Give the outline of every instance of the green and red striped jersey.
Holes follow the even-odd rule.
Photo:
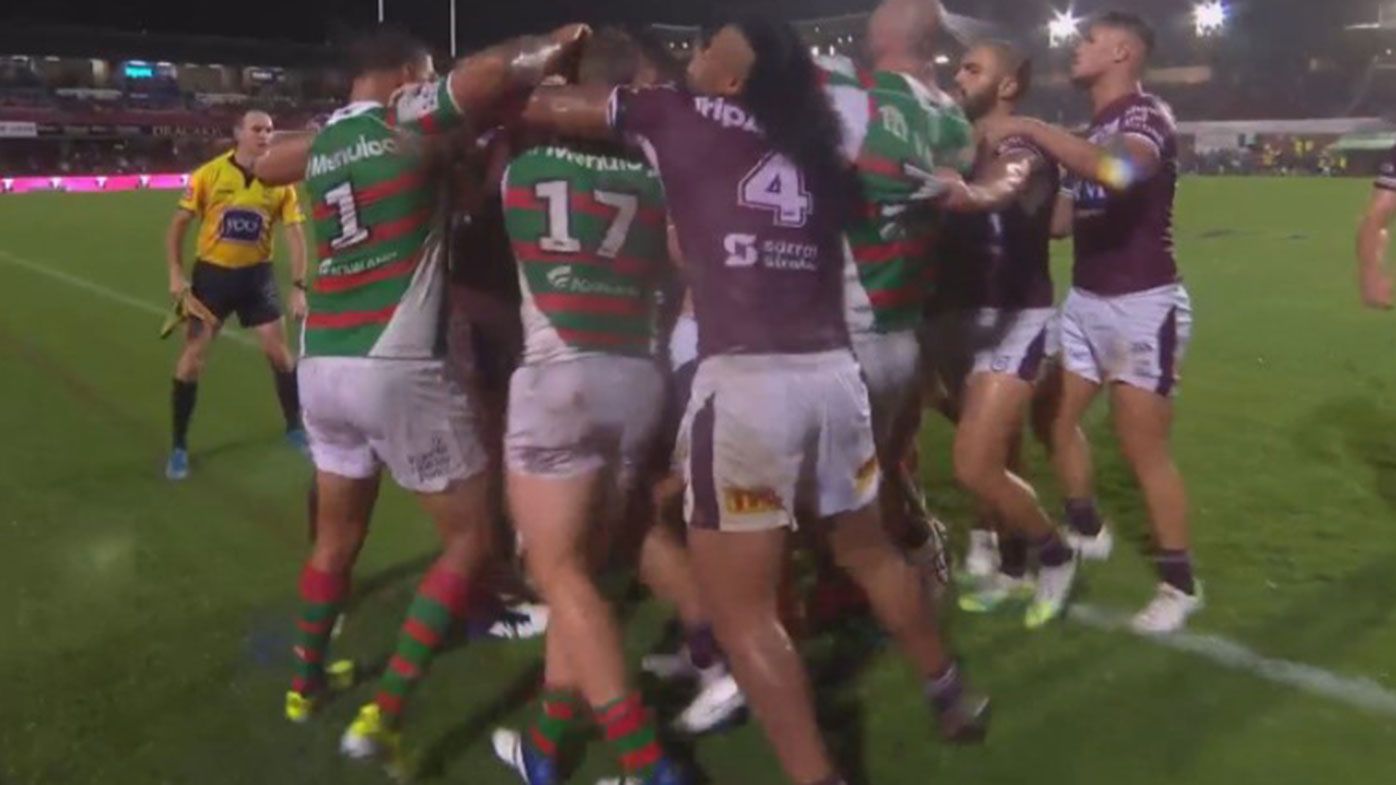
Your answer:
[[[313,203],[318,262],[308,294],[309,311],[302,337],[302,355],[414,359],[440,358],[443,350],[443,299],[446,279],[442,203],[439,186],[414,140],[459,126],[464,119],[450,92],[447,80],[410,86],[398,92],[387,107],[376,102],[356,102],[336,111],[312,144],[306,184]]]
[[[523,297],[522,314],[526,335],[524,362],[531,364],[551,362],[594,353],[645,356],[653,353],[656,285],[667,261],[667,223],[661,184],[656,173],[646,164],[608,152],[592,152],[585,146],[553,145],[532,148],[513,160],[504,177],[506,226],[518,266]]]
[[[825,58],[820,61],[827,91],[844,124],[846,156],[857,165],[865,201],[862,213],[846,230],[849,247],[846,306],[851,332],[889,333],[914,328],[919,323],[928,291],[931,250],[938,218],[926,205],[936,194],[928,183],[936,168],[952,168],[967,174],[974,161],[973,129],[960,108],[950,98],[901,73],[860,71],[847,58]]]

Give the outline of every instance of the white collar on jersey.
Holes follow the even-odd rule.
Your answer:
[[[339,121],[360,115],[364,113],[383,106],[380,102],[368,100],[362,100],[353,102],[335,111],[325,125],[332,125]]]

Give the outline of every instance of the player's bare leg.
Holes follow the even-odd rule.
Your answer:
[[[626,681],[618,628],[611,610],[589,575],[588,542],[600,475],[595,472],[572,478],[539,477],[510,472],[507,479],[508,497],[512,515],[524,543],[525,561],[535,584],[550,609],[550,640],[555,632],[575,665],[580,688],[592,705],[603,706],[626,696]]]
[[[541,477],[510,471],[506,482],[512,516],[523,540],[526,566],[550,611],[549,645],[559,645],[569,665],[572,681],[602,727],[604,735],[619,750],[624,770],[649,770],[657,782],[667,782],[673,771],[657,742],[653,724],[638,694],[629,691],[618,623],[611,608],[591,578],[588,550],[600,495],[602,472],[591,472],[572,478]],[[551,782],[525,774],[526,782]]]
[[[789,780],[799,784],[823,782],[834,777],[834,768],[815,719],[813,698],[806,670],[779,616],[779,597],[789,534],[786,529],[737,533],[691,528],[688,536],[695,570],[718,635],[731,667]]]
[[[837,562],[863,589],[881,626],[896,640],[904,656],[924,683],[926,696],[936,713],[942,735],[949,740],[959,742],[980,741],[987,730],[988,700],[967,694],[964,681],[952,654],[941,635],[936,604],[916,567],[906,562],[887,538],[874,506],[833,517],[827,524],[826,536]]]
[[[1026,539],[1037,552],[1040,568],[1036,595],[1025,620],[1030,627],[1039,627],[1064,612],[1075,577],[1076,566],[1073,554],[1040,504],[1033,488],[1009,468],[1016,443],[1020,441],[1024,410],[1032,394],[1032,385],[1021,378],[1005,374],[978,373],[971,376],[966,385],[965,399],[954,442],[954,466],[957,480],[983,503],[1006,530],[999,533],[1001,538],[1016,534]]]
[[[1081,426],[1083,417],[1101,390],[1101,385],[1082,376],[1062,370],[1060,376],[1048,443],[1054,469],[1064,496],[1066,521],[1071,530],[1068,539],[1084,559],[1107,559],[1113,547],[1113,537],[1097,508],[1094,492],[1094,473],[1090,447]]]
[[[202,373],[212,344],[219,332],[219,327],[210,327],[197,319],[190,321],[181,350],[176,362],[172,386],[172,450],[165,469],[166,478],[173,481],[185,480],[189,473],[187,434],[197,398],[198,381]]]
[[[1165,632],[1178,629],[1201,604],[1201,593],[1194,578],[1190,556],[1185,484],[1171,454],[1170,437],[1174,406],[1168,397],[1125,384],[1114,384],[1111,391],[1112,414],[1122,453],[1135,476],[1145,500],[1156,550],[1154,557],[1160,581],[1159,592],[1154,601],[1134,621],[1134,627],[1143,632]]]
[[[398,730],[407,701],[425,675],[436,653],[454,626],[463,620],[470,601],[470,589],[493,550],[494,530],[489,513],[489,476],[485,471],[466,479],[454,481],[439,493],[417,493],[419,503],[435,524],[441,543],[441,552],[422,580],[402,626],[395,652],[390,659],[373,702],[364,706],[341,740],[341,750],[351,758],[382,758],[395,773],[401,767]]]
[[[285,333],[285,323],[282,318],[252,328],[261,349],[271,366],[277,394],[285,422],[287,437],[291,444],[304,453],[308,453],[306,438],[301,422],[299,394],[296,373],[296,361],[288,346]]]
[[[295,647],[296,673],[286,700],[286,716],[294,722],[304,722],[311,717],[327,687],[326,666],[334,626],[348,598],[352,568],[365,541],[379,486],[379,476],[363,479],[349,478],[321,471],[315,475],[314,536],[309,557],[302,571],[299,588],[301,602]]]
[[[1037,541],[1056,532],[1052,522],[1040,505],[1032,488],[1008,468],[1013,443],[1023,424],[1022,413],[1032,393],[1031,385],[1019,378],[1003,374],[975,374],[969,379],[966,400],[955,435],[953,451],[954,470],[957,481],[986,505],[1000,522]]]
[[[673,726],[683,733],[698,734],[708,732],[728,722],[746,706],[745,697],[727,666],[714,634],[711,621],[702,601],[687,546],[663,516],[667,503],[682,492],[682,484],[675,475],[657,484],[655,509],[659,519],[649,528],[642,543],[639,556],[639,572],[641,579],[655,595],[673,606],[684,631],[684,644],[679,654],[646,656],[643,666],[646,671],[661,678],[689,677],[697,680],[700,688],[695,698],[676,718]]]
[[[694,565],[724,650],[789,780],[798,783],[826,782],[835,774],[815,719],[813,700],[805,668],[779,618],[779,595],[788,536],[787,530],[735,533],[696,528],[689,532]],[[895,548],[880,523],[875,503],[859,512],[837,517],[830,525],[829,543],[839,564],[866,592],[879,618],[929,685],[940,677],[932,702],[945,701],[941,727],[950,737],[965,738],[982,720],[982,708],[964,713],[963,689],[953,661],[947,656],[935,624],[934,609],[916,571]]]

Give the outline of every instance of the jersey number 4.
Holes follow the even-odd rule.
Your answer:
[[[573,254],[582,252],[581,242],[571,234],[572,200],[570,184],[563,179],[536,183],[535,190],[536,198],[547,203],[547,234],[539,239],[539,248],[548,253]],[[600,258],[615,259],[624,246],[639,209],[639,199],[636,195],[597,190],[591,195],[597,203],[615,209],[615,214],[596,253]]]
[[[813,200],[805,185],[803,173],[784,154],[772,153],[767,156],[743,178],[739,186],[738,201],[744,207],[772,211],[777,227],[798,228],[805,225],[813,208]]]

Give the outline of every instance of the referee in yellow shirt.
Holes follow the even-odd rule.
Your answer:
[[[242,327],[254,331],[273,370],[277,394],[284,414],[288,439],[299,449],[305,450],[305,436],[301,426],[294,357],[287,347],[278,290],[271,263],[274,225],[282,222],[290,248],[293,279],[291,314],[300,320],[306,313],[305,286],[307,255],[304,220],[294,187],[266,187],[252,173],[254,161],[268,149],[273,132],[272,118],[264,112],[250,111],[243,116],[234,130],[235,149],[208,162],[193,173],[165,238],[171,294],[177,298],[190,294],[205,305],[219,323],[211,329],[198,319],[191,319],[173,377],[173,448],[166,466],[166,476],[173,481],[188,477],[187,434],[197,395],[197,382],[210,346],[225,320],[235,312]],[[190,224],[197,219],[200,223],[191,287],[184,270],[184,238]]]

